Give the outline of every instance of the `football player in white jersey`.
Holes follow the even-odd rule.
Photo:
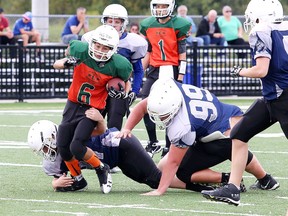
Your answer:
[[[234,66],[230,74],[234,77],[245,77],[261,79],[263,99],[257,99],[251,106],[244,115],[243,119],[237,124],[231,132],[231,136],[233,143],[231,173],[229,184],[222,188],[212,191],[202,191],[203,196],[211,200],[220,201],[236,205],[240,205],[240,192],[239,188],[247,157],[248,146],[248,142],[253,136],[266,129],[278,121],[287,139],[288,137],[288,45],[288,22],[283,20],[283,9],[281,3],[277,0],[251,0],[245,12],[246,21],[244,23],[245,30],[247,31],[249,26],[252,27],[249,36],[249,42],[252,52],[254,66],[247,68],[241,68],[241,66]],[[269,186],[269,181],[266,185]]]
[[[103,24],[111,25],[118,31],[120,39],[117,51],[117,53],[127,58],[131,63],[133,67],[133,83],[131,92],[130,90],[130,86],[125,85],[125,90],[127,93],[127,97],[124,99],[116,99],[108,96],[106,108],[103,112],[104,117],[107,113],[107,124],[108,128],[116,127],[119,130],[121,130],[124,117],[126,113],[129,114],[129,107],[134,101],[139,93],[142,83],[144,73],[142,64],[141,60],[145,55],[147,51],[148,45],[147,41],[139,35],[134,33],[130,33],[125,31],[128,24],[128,14],[126,8],[119,4],[110,4],[104,9],[101,20]],[[92,34],[88,32],[82,36],[82,41],[89,41],[89,35]]]
[[[221,103],[213,94],[206,90],[190,85],[182,84],[171,78],[169,79],[158,79],[153,85],[150,93],[147,99],[143,100],[136,105],[127,120],[121,132],[116,137],[127,137],[131,136],[131,131],[147,112],[152,120],[161,129],[166,129],[168,138],[171,142],[171,146],[168,155],[163,158],[165,160],[162,165],[162,175],[158,189],[148,193],[145,195],[160,195],[164,194],[174,178],[175,174],[181,180],[186,183],[191,181],[198,181],[202,182],[215,175],[207,169],[228,159],[231,159],[231,139],[228,137],[231,126],[229,121],[232,116],[237,116],[242,115],[238,108],[234,106]],[[270,175],[265,172],[256,158],[250,152],[245,164],[247,164],[246,170],[256,176],[259,181],[255,187],[262,188],[262,178],[269,178],[274,185],[271,190],[279,188],[279,183]],[[254,163],[255,167],[248,167]],[[196,173],[194,169],[200,172]],[[201,170],[203,179],[201,178]]]

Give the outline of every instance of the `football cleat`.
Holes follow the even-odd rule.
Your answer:
[[[255,190],[259,189],[264,190],[275,190],[280,187],[279,181],[278,183],[271,175],[267,174],[265,177],[265,181],[264,179],[260,179],[256,180],[256,182],[248,188],[252,189],[250,190]]]
[[[201,193],[204,197],[213,201],[216,201],[223,202],[237,206],[240,204],[240,190],[233,184],[229,183],[223,187],[218,188],[214,190],[205,190],[201,191]]]
[[[161,159],[162,158],[169,152],[169,148],[165,147],[162,149]]]
[[[145,148],[146,152],[148,153],[151,158],[153,158],[154,154],[159,153],[161,151],[161,147],[162,146],[158,145],[158,141],[153,142],[149,141],[147,146]]]
[[[245,186],[243,178],[242,179],[240,183],[240,192],[247,192],[246,186]]]
[[[96,172],[97,175],[99,180],[100,186],[102,193],[106,194],[110,192],[112,188],[112,177],[110,172],[110,168],[109,165],[102,163],[101,164],[98,168],[95,168]]]
[[[121,172],[121,169],[120,168],[116,166],[117,167],[112,167],[114,168],[110,169],[110,173],[113,173],[111,174]]]
[[[88,185],[86,180],[82,177],[82,179],[80,180],[74,179],[74,182],[71,187],[72,187],[72,191],[83,191],[89,188],[86,186]]]

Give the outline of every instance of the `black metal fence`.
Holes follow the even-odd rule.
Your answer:
[[[22,101],[25,99],[48,98],[66,98],[68,89],[72,79],[73,70],[69,69],[55,70],[52,66],[55,60],[64,57],[66,45],[54,44],[44,45],[40,47],[34,46],[29,46],[24,50],[20,42],[17,46],[0,46],[0,99],[15,99]],[[211,46],[196,47],[196,45],[192,47],[187,47],[187,72],[184,78],[184,82],[199,86],[209,90],[219,96],[233,95],[246,96],[253,96],[260,95],[261,91],[260,81],[256,79],[242,78],[235,79],[230,77],[229,73],[231,68],[235,65],[240,65],[243,67],[251,67],[251,59],[249,47],[231,46],[227,47]],[[16,51],[16,58],[10,54]],[[40,56],[36,54],[40,50]]]
[[[249,46],[230,46],[226,47],[214,46],[204,46],[198,47],[196,42],[193,47],[187,47],[187,70],[183,81],[209,90],[218,96],[238,95],[239,96],[257,96],[261,95],[261,84],[259,79],[254,79],[242,77],[237,78],[233,78],[230,76],[230,72],[234,65],[239,65],[242,67],[252,67],[251,50]]]

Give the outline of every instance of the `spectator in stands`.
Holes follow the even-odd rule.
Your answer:
[[[243,36],[243,29],[242,24],[239,19],[235,16],[232,16],[232,10],[230,6],[227,5],[223,7],[222,12],[223,16],[219,17],[217,20],[219,26],[223,35],[224,35],[228,45],[248,45],[248,42],[244,41]]]
[[[137,23],[131,23],[129,32],[132,33],[140,34],[139,29],[139,24]]]
[[[68,43],[72,40],[81,40],[82,35],[80,35],[81,30],[83,29],[84,33],[88,32],[89,30],[88,26],[88,22],[86,19],[86,9],[82,7],[78,7],[76,11],[76,15],[72,15],[66,22],[61,36],[63,44],[70,44]]]
[[[230,6],[227,5],[223,7],[222,12],[223,16],[219,17],[217,21],[222,33],[223,33],[228,44],[229,45],[249,45],[249,43],[244,40],[243,37],[243,29],[242,24],[238,18],[234,16],[232,16],[232,10]],[[248,55],[247,54],[246,52],[238,51],[237,54],[239,58],[244,58]]]
[[[201,21],[198,27],[197,34],[196,32],[196,37],[200,37],[203,38],[204,42],[204,45],[207,45],[214,44],[222,46],[226,45],[226,41],[224,35],[222,34],[217,21],[216,18],[217,18],[217,14],[216,10],[210,10],[207,15]]]
[[[35,30],[31,21],[32,19],[32,13],[29,11],[25,12],[20,19],[16,20],[13,31],[14,35],[14,36],[16,40],[21,39],[23,40],[23,46],[25,47],[29,44],[27,43],[31,43],[35,42],[37,47],[41,45],[41,34],[36,30]],[[38,49],[36,49],[36,58],[40,58],[41,60],[40,50]]]
[[[5,17],[4,16],[4,12],[3,8],[0,8],[0,44],[6,45],[7,44],[14,45],[15,43],[14,35],[9,26],[9,22],[7,18]],[[16,56],[16,50],[11,48],[10,53],[11,58],[15,58]]]
[[[177,10],[177,15],[178,17],[182,17],[188,20],[191,24],[192,25],[189,34],[190,32],[189,37],[186,38],[186,44],[191,46],[192,44],[193,46],[193,41],[197,41],[198,46],[202,46],[204,44],[204,40],[200,37],[196,37],[192,36],[196,33],[197,29],[197,27],[192,18],[188,16],[187,15],[188,10],[187,6],[183,5],[180,5]]]

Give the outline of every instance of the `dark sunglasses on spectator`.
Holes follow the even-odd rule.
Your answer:
[[[224,12],[228,13],[232,13],[232,11],[230,10]]]

